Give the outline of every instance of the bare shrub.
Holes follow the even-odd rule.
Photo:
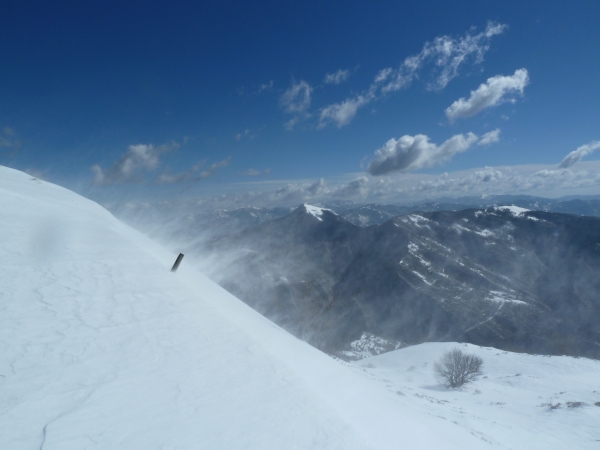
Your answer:
[[[445,353],[440,360],[434,364],[434,371],[441,383],[450,388],[458,388],[478,378],[482,373],[483,359],[475,355],[465,353],[459,349],[455,349]]]

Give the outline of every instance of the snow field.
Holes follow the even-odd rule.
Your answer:
[[[600,401],[600,362],[584,358],[520,354],[466,344],[448,343],[429,343],[405,348],[351,363],[355,370],[397,394],[406,409],[434,415],[463,428],[481,439],[481,448],[538,449],[597,449],[600,445],[600,407],[594,404]],[[448,390],[439,385],[434,375],[433,366],[445,352],[457,347],[465,352],[478,355],[484,360],[484,377],[458,390]],[[561,406],[550,409],[548,403]]]
[[[56,450],[107,449],[394,449],[401,445],[411,448],[477,449],[481,441],[463,428],[426,412],[403,407],[396,394],[289,335],[187,265],[184,260],[177,274],[169,270],[176,256],[118,221],[96,204],[62,188],[35,179],[23,173],[0,167],[0,400],[0,448]]]

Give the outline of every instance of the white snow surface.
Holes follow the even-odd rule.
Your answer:
[[[512,215],[517,217],[522,215],[523,217],[524,213],[531,211],[528,209],[512,205],[510,206],[499,206],[493,207],[493,209],[503,211],[508,211],[512,213]]]
[[[598,385],[599,361],[582,358],[520,354],[467,344],[447,343],[427,343],[401,349],[351,363],[353,367],[398,396],[402,405],[416,414],[426,411],[448,422],[468,430],[481,441],[478,448],[527,449],[600,449],[600,389]],[[484,376],[458,390],[451,390],[441,387],[434,375],[432,366],[446,351],[458,348],[469,354],[475,354],[483,359]]]
[[[335,212],[330,209],[324,208],[322,208],[315,206],[307,204],[302,205],[304,206],[307,212],[315,217],[321,221],[324,220],[320,217],[323,215],[323,211],[327,211],[333,213],[331,214],[336,214]]]
[[[14,170],[0,167],[0,406],[0,449],[72,450],[91,449],[345,449],[479,449],[485,443],[467,427],[438,416],[438,411],[406,404],[403,398],[350,366],[339,363],[274,325],[184,262],[176,273],[169,272],[176,256],[119,221],[100,206],[69,191]]]

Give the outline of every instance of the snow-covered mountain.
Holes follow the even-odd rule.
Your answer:
[[[459,391],[445,391],[433,379],[429,368],[451,344],[429,344],[404,349],[350,365],[330,358],[273,324],[192,268],[185,258],[176,274],[169,271],[176,256],[120,222],[96,204],[66,190],[17,171],[0,167],[0,412],[0,448],[13,450],[150,449],[397,449],[477,449],[596,448],[599,440],[600,394],[597,385],[598,362],[585,359],[532,357],[470,346],[468,350],[484,355],[486,377]],[[539,406],[549,401],[556,409]],[[330,215],[322,212],[323,223]]]
[[[166,245],[189,248],[196,244],[216,239],[254,227],[289,214],[296,207],[241,207],[230,209],[211,209],[200,203],[189,200],[178,201],[134,202],[114,202],[103,205],[115,216],[148,235],[154,239],[158,239]],[[360,226],[379,225],[395,217],[416,212],[439,211],[458,211],[466,209],[483,209],[500,205],[514,205],[535,211],[556,212],[592,216],[600,216],[600,198],[552,199],[520,195],[488,195],[490,196],[451,198],[434,200],[405,205],[372,204],[360,205],[350,202],[325,202],[326,209],[332,210],[353,224]]]
[[[316,448],[339,449],[396,448],[399,441],[416,448],[473,448],[479,444],[466,430],[438,418],[399,407],[397,396],[345,367],[268,321],[184,262],[176,273],[169,272],[175,256],[120,222],[96,204],[67,190],[0,166],[0,448],[5,449],[211,449],[301,449]]]
[[[596,319],[600,314],[600,218],[531,211],[515,205],[449,212],[415,213],[394,218],[381,225],[359,228],[333,212],[303,205],[287,216],[214,242],[211,246],[197,249],[198,254],[210,255],[206,269],[215,280],[259,311],[296,335],[329,352],[349,352],[365,332],[393,342],[413,344],[433,340],[458,340],[512,350],[544,353],[600,356],[600,327]]]

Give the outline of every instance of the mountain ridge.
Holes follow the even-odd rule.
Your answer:
[[[214,276],[222,285],[294,334],[327,351],[344,351],[365,332],[393,341],[410,344],[434,340],[456,340],[520,351],[598,355],[600,330],[588,319],[600,312],[600,305],[594,296],[600,287],[594,280],[594,270],[600,269],[600,218],[538,212],[515,206],[413,213],[393,218],[380,225],[359,227],[332,213],[321,223],[312,219],[311,226],[303,226],[308,216],[303,205],[289,215],[213,242],[202,250],[223,261],[224,273],[236,273],[234,278]],[[236,250],[239,246],[252,252],[242,255]],[[561,264],[570,269],[561,271]]]

